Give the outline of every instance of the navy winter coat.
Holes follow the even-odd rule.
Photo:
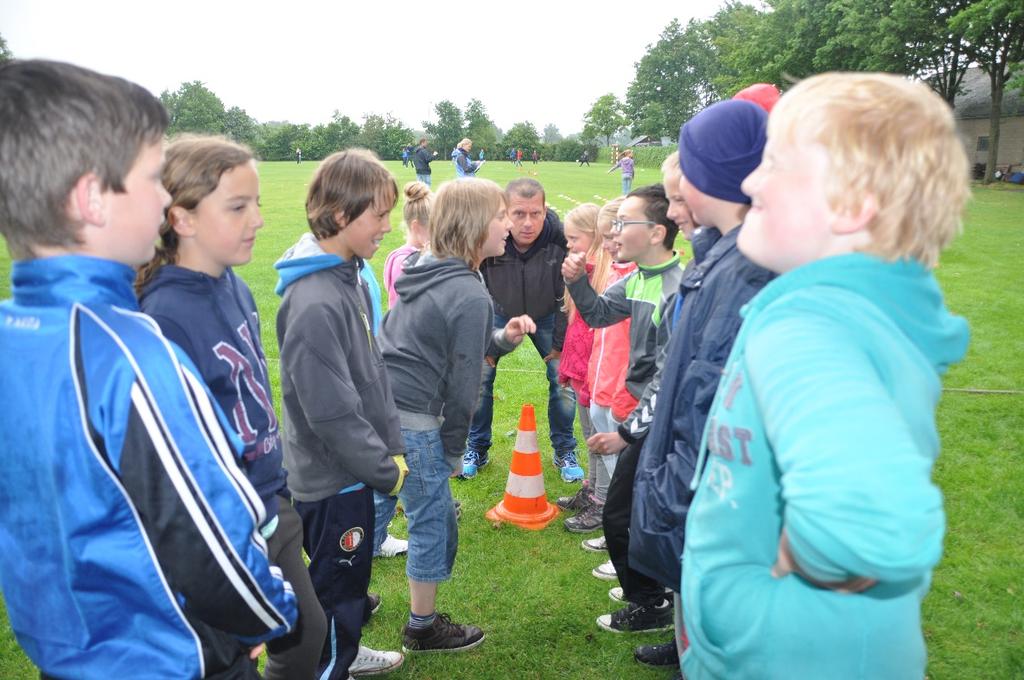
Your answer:
[[[700,263],[685,272],[680,285],[683,307],[668,345],[652,424],[640,455],[635,477],[629,546],[629,565],[674,591],[679,589],[686,517],[693,495],[689,485],[694,474],[702,432],[729,353],[742,321],[739,311],[775,275],[746,258],[737,248],[738,227],[717,240]]]

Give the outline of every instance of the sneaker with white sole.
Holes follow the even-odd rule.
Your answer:
[[[586,539],[581,542],[581,548],[590,552],[607,552],[607,546],[606,539],[604,535],[602,536]]]
[[[602,629],[612,632],[650,632],[671,630],[673,626],[673,606],[668,600],[663,600],[659,605],[640,605],[628,602],[626,606],[610,614],[603,615],[597,618],[597,623]]]
[[[557,498],[556,505],[564,510],[578,511],[582,511],[591,505],[594,501],[588,481],[584,480],[580,489],[573,496],[562,496]]]
[[[390,673],[403,665],[404,657],[402,653],[391,651],[379,651],[360,645],[357,656],[349,667],[349,674],[354,677],[360,677]]]
[[[485,452],[483,453],[467,448],[463,457],[463,470],[460,476],[463,479],[469,479],[475,476],[480,468],[486,466],[489,462],[489,455]]]
[[[585,475],[584,471],[577,461],[575,451],[570,450],[561,453],[555,452],[553,459],[554,466],[560,470],[560,474],[563,481],[569,483],[582,481]]]
[[[574,516],[566,519],[564,525],[566,530],[573,533],[588,533],[602,529],[603,523],[603,511],[604,505],[595,502]]]
[[[394,557],[408,552],[408,541],[406,540],[397,538],[389,533],[381,545],[380,550],[374,557]]]
[[[617,586],[610,589],[608,594],[611,600],[619,602],[626,602],[623,589],[621,586]]]
[[[617,579],[616,570],[611,560],[608,560],[592,570],[592,575],[599,579],[612,581]]]
[[[481,644],[485,638],[482,630],[476,626],[453,623],[447,614],[437,613],[431,627],[419,629],[406,625],[403,632],[403,650],[407,653],[440,652],[458,652],[470,650]]]

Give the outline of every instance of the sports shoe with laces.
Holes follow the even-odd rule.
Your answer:
[[[634,649],[634,656],[637,661],[644,664],[654,666],[679,666],[679,657],[675,640],[671,640],[665,643],[653,645],[641,645]]]
[[[673,626],[673,608],[669,601],[663,599],[660,604],[647,606],[629,603],[623,608],[609,614],[602,615],[597,618],[597,623],[602,629],[612,632],[649,632],[671,630]]]
[[[607,551],[607,544],[605,536],[603,534],[602,536],[586,539],[581,542],[581,548],[590,552],[603,552]]]
[[[477,473],[479,469],[485,466],[489,463],[489,457],[487,453],[481,453],[472,449],[467,448],[464,454],[463,461],[463,470],[460,477],[464,479],[468,479],[474,477]]]
[[[555,453],[553,459],[553,463],[560,471],[563,482],[571,483],[583,480],[584,476],[584,472],[577,460],[575,451],[567,451],[560,453]]]
[[[581,511],[585,509],[594,502],[593,496],[590,492],[589,482],[584,480],[580,489],[573,496],[562,496],[557,498],[556,503],[562,510]]]
[[[592,570],[592,575],[599,579],[613,581],[617,579],[616,570],[614,565],[610,559]]]
[[[367,594],[367,604],[370,614],[375,614],[382,607],[382,598],[379,593],[369,592]]]
[[[405,657],[400,653],[391,651],[379,651],[360,645],[357,656],[349,667],[349,674],[353,677],[361,677],[388,673],[402,666]]]
[[[376,557],[393,557],[408,552],[408,541],[403,539],[396,538],[389,533],[381,545],[379,552],[374,555]]]
[[[621,586],[617,586],[610,589],[608,594],[611,600],[619,602],[626,602],[623,589]]]
[[[586,508],[576,515],[565,520],[564,525],[567,531],[574,533],[587,533],[601,529],[602,525],[603,504],[599,505],[595,503]]]
[[[407,623],[403,632],[403,651],[407,653],[440,652],[458,652],[473,649],[484,641],[484,632],[479,627],[453,623],[448,615],[438,612],[431,627],[420,629],[411,627]]]

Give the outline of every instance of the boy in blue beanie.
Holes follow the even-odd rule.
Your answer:
[[[748,260],[737,248],[737,240],[751,200],[739,189],[743,179],[761,162],[767,115],[761,107],[748,101],[733,100],[716,103],[701,112],[683,126],[680,137],[681,192],[697,223],[702,225],[710,245],[703,260],[684,274],[679,288],[684,302],[666,351],[654,419],[637,466],[632,507],[628,561],[631,567],[677,593],[680,587],[680,567],[686,515],[693,493],[690,489],[702,431],[728,355],[741,323],[740,309],[773,277],[772,273]],[[676,601],[677,642],[683,647],[679,605]]]
[[[957,231],[967,194],[967,160],[948,106],[924,85],[886,74],[830,74],[808,78],[784,95],[771,115],[764,162],[742,185],[754,202],[737,245],[750,259],[781,275],[751,301],[716,395],[700,451],[710,453],[687,521],[682,588],[690,649],[681,662],[687,678],[836,678],[881,680],[924,677],[926,656],[919,611],[941,553],[944,524],[941,494],[929,477],[939,446],[934,416],[944,370],[967,351],[967,323],[947,311],[931,269]]]

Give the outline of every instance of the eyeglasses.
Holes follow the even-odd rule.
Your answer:
[[[627,225],[637,224],[656,225],[657,223],[653,221],[638,221],[640,220],[625,221],[617,219],[613,219],[611,223],[612,229],[612,233],[616,234],[620,234]]]

